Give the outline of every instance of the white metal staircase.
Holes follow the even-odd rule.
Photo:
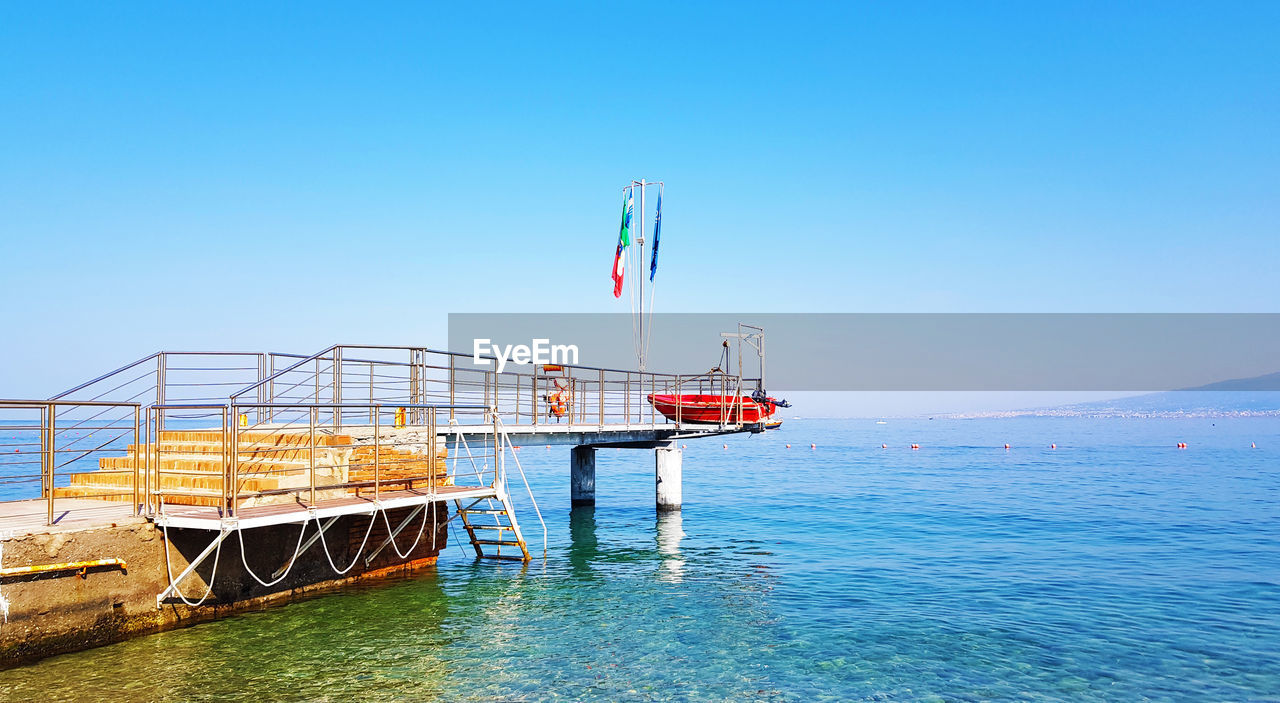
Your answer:
[[[464,458],[470,461],[476,476],[482,478],[489,473],[488,458],[493,460],[492,495],[454,500],[456,516],[465,530],[478,558],[527,562],[532,559],[527,542],[520,528],[507,487],[506,456],[510,453],[529,496],[531,505],[543,531],[543,555],[546,555],[547,529],[518,457],[512,449],[507,432],[501,421],[496,419],[491,446],[476,456],[462,435],[456,435],[456,441],[461,450],[454,452],[453,476],[457,476],[457,463]],[[508,553],[502,553],[505,546]]]
[[[504,495],[499,497],[479,499],[465,506],[462,501],[455,501],[458,516],[467,533],[478,558],[487,558],[520,561],[528,561],[532,558],[516,518],[509,499]],[[512,553],[512,547],[518,549],[519,555]],[[502,548],[508,547],[508,553],[503,555]],[[486,547],[491,547],[491,551],[486,551]]]

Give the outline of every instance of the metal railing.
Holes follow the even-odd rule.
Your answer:
[[[147,513],[161,515],[169,505],[200,505],[217,507],[222,514],[234,517],[242,508],[288,503],[310,506],[335,498],[366,497],[376,500],[399,491],[419,491],[432,495],[450,492],[446,489],[492,487],[504,479],[501,472],[499,432],[494,411],[479,405],[418,405],[275,403],[246,405],[170,404],[148,407],[145,424],[147,440],[141,461]],[[321,412],[372,417],[371,426],[350,425],[341,433],[321,418]],[[274,421],[248,425],[236,420],[258,412]],[[443,414],[454,414],[454,422],[440,422]],[[473,436],[468,442],[463,435],[469,430]],[[177,429],[185,421],[191,429]]]
[[[141,406],[137,403],[98,401],[26,400],[0,400],[0,500],[44,500],[45,524],[52,525],[58,521],[60,502],[79,498],[129,500],[136,506],[140,504],[138,463],[120,457],[139,442]]]
[[[683,428],[687,423],[679,408],[672,419],[661,415],[649,400],[654,395],[717,395],[735,400],[722,404],[719,422],[698,427],[717,431],[739,430],[748,388],[759,388],[759,380],[719,371],[685,375],[573,365],[527,366],[498,373],[493,359],[488,368],[475,366],[471,355],[406,346],[336,345],[311,355],[270,352],[157,352],[45,400],[2,400],[0,408],[0,500],[46,499],[48,523],[55,522],[54,500],[76,497],[131,501],[137,511],[154,514],[168,499],[215,503],[230,512],[280,496],[304,495],[312,503],[327,491],[371,489],[375,496],[395,485],[435,487],[433,475],[411,476],[384,462],[395,451],[405,451],[402,463],[421,462],[421,441],[410,451],[395,444],[407,434],[460,439],[468,423],[501,424],[508,431],[588,431]],[[325,472],[343,451],[358,457],[344,465],[362,479],[334,481]],[[203,431],[213,443],[165,442],[168,432]],[[298,446],[266,444],[301,432],[309,437],[304,453]],[[485,456],[500,453],[492,447],[474,447],[483,466]],[[338,442],[340,437],[353,437],[351,447]]]
[[[750,388],[758,388],[760,380],[722,372],[684,375],[572,365],[534,366],[528,371],[475,368],[471,354],[399,346],[335,345],[311,356],[302,358],[229,395],[232,405],[242,404],[245,398],[259,398],[259,403],[310,403],[336,407],[348,401],[404,405],[469,403],[495,407],[503,422],[514,428],[549,425],[586,429],[618,425],[655,428],[661,425],[682,423],[680,418],[670,419],[660,415],[648,399],[654,395],[706,394],[733,398],[722,414],[719,429],[741,428],[739,409],[747,402]],[[321,412],[328,422],[338,427],[351,422],[369,422],[355,415],[330,409]]]

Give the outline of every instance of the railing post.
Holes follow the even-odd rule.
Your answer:
[[[52,526],[54,522],[54,503],[56,460],[56,403],[48,403],[47,408],[47,421],[45,447],[46,470],[45,475],[47,506],[47,525]]]
[[[133,502],[134,514],[141,514],[143,510],[139,500],[139,487],[140,469],[138,451],[140,443],[140,406],[134,404],[133,433],[133,443],[135,450],[133,456]]]
[[[234,499],[233,494],[235,490],[238,456],[239,424],[239,408],[235,405],[222,407],[222,482],[223,506],[227,516],[234,516]],[[236,420],[231,422],[230,432],[228,437],[228,424],[229,415]]]
[[[539,423],[539,415],[537,395],[538,393],[538,385],[537,366],[533,364],[533,372],[531,376],[532,392],[531,396],[532,424],[536,427]]]
[[[723,430],[727,422],[727,408],[724,402],[725,397],[726,385],[725,375],[721,374],[720,381],[720,396],[719,401],[721,420],[720,425]]]
[[[676,406],[676,422],[678,428],[681,423],[683,402],[681,402],[682,388],[682,383],[681,376],[677,375],[675,379],[675,389],[673,396]]]
[[[146,425],[146,441],[144,447],[146,453],[144,461],[146,470],[144,475],[145,493],[144,500],[147,512],[150,516],[155,514],[155,509],[153,504],[152,483],[152,477],[153,473],[151,461],[152,446],[151,448],[153,413],[155,408],[150,406],[147,408]]]
[[[259,406],[255,415],[257,422],[262,422],[263,418],[263,405],[267,404],[266,396],[267,392],[267,384],[263,383],[267,377],[267,357],[266,353],[258,353],[258,379],[257,395]]]
[[[333,389],[331,395],[333,402],[333,423],[336,433],[341,427],[342,420],[341,415],[342,391],[342,347],[339,346],[334,349],[334,360],[332,370]]]
[[[499,488],[501,484],[499,463],[501,455],[501,450],[500,437],[498,429],[498,417],[495,405],[491,411],[492,418],[493,438],[494,458],[494,480],[493,487]]]
[[[631,371],[626,371],[624,387],[624,424],[630,426],[631,379]]]
[[[652,428],[656,428],[656,407],[651,401],[649,404],[650,423]],[[650,388],[649,397],[656,395],[656,383],[657,379],[656,374],[650,374]]]
[[[374,402],[375,395],[374,390],[374,364],[371,360],[368,364],[369,378],[369,393],[370,415],[370,424],[373,424],[375,415]]]
[[[310,492],[309,507],[313,507],[315,503],[316,482],[315,477],[315,435],[318,411],[318,407],[313,405],[309,410],[309,484]]]
[[[451,353],[448,354],[449,362],[449,399],[450,407],[449,414],[451,422],[455,420],[455,410],[454,406],[456,402],[455,397],[455,355]]]
[[[430,471],[429,478],[429,492],[434,498],[436,491],[436,474],[437,448],[436,425],[436,407],[427,408],[427,421],[429,434],[428,451]]]
[[[576,410],[577,399],[576,388],[576,380],[572,375],[572,370],[566,367],[568,375],[568,386],[567,390],[569,397],[566,404],[567,410],[568,429],[571,430],[574,422],[574,417]]]
[[[605,423],[605,373],[602,368],[599,372],[599,426],[603,427]]]
[[[272,379],[267,384],[267,402],[273,406],[267,409],[267,422],[274,422],[275,412],[274,403],[275,399],[274,386],[275,386],[276,358],[273,352],[269,358],[269,366],[270,372],[268,378]]]
[[[377,406],[374,410],[374,418],[373,422],[374,432],[374,495],[375,503],[379,500],[380,490],[380,413],[381,407]]]
[[[156,404],[162,406],[166,403],[166,388],[167,354],[164,352],[160,352],[157,357],[157,373]],[[161,412],[157,418],[157,431],[163,431],[164,423],[164,416]]]

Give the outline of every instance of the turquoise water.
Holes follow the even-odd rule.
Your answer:
[[[519,454],[535,485],[550,531],[548,555],[528,565],[477,563],[452,545],[435,570],[396,582],[354,589],[0,672],[0,697],[11,700],[224,701],[507,700],[770,701],[849,700],[1280,700],[1280,420],[1247,418],[1206,420],[1038,419],[905,421],[788,421],[783,430],[763,436],[692,442],[685,453],[684,512],[659,519],[652,509],[652,456],[638,451],[601,451],[598,468],[598,508],[570,513],[567,497],[568,450],[526,446]],[[527,509],[522,523],[533,542],[540,531]]]

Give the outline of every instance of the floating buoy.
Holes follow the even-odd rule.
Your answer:
[[[683,449],[687,448],[687,444],[682,444],[681,447]]]
[[[816,444],[812,443],[811,444],[811,449],[816,449]]]
[[[1256,448],[1256,443],[1251,443],[1251,448]]]
[[[722,449],[728,449],[727,444],[723,444],[725,445],[722,445]]]
[[[887,444],[882,443],[881,448],[883,449],[887,449]]]
[[[1056,443],[1050,445],[1050,449],[1055,449],[1056,451]]]
[[[546,449],[549,450],[551,449],[551,445],[546,445]]]
[[[913,450],[917,450],[919,449],[919,445],[917,444],[911,444],[911,449]]]
[[[786,444],[785,447],[788,449],[792,448],[790,444]]]
[[[1009,443],[1005,443],[1004,445],[1004,449],[1007,450],[1011,449],[1011,447]]]
[[[1185,449],[1187,448],[1187,444],[1185,442],[1181,442],[1177,444],[1177,448],[1181,449]]]

